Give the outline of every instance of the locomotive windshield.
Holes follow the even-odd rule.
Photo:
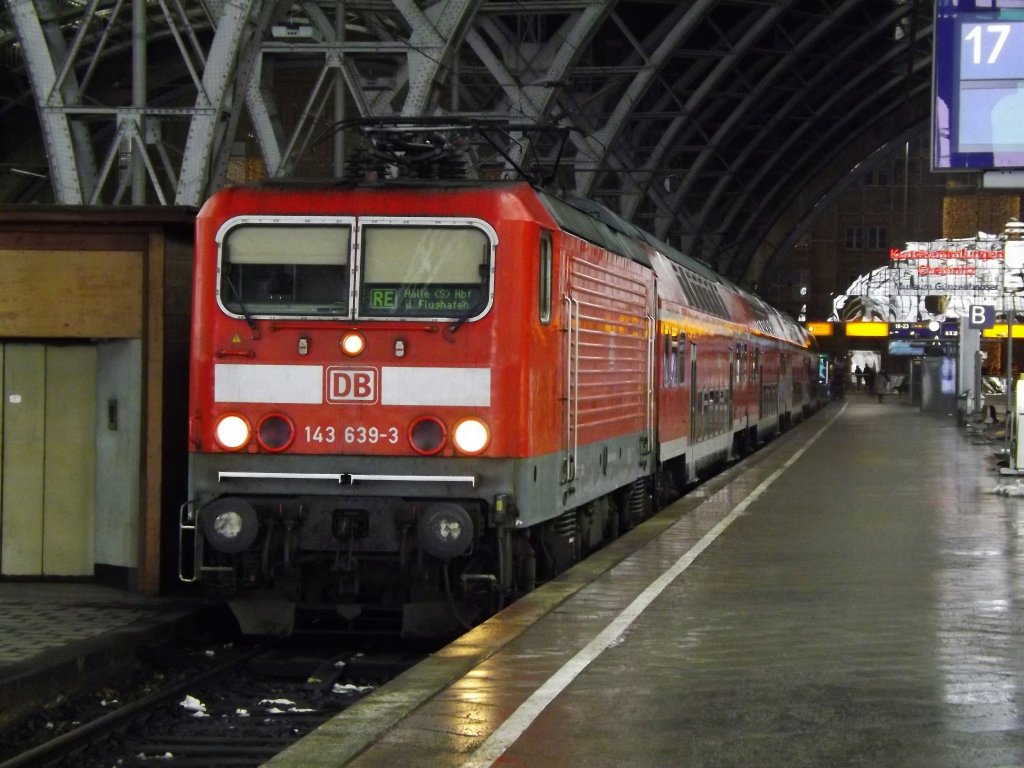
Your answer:
[[[469,317],[480,312],[487,303],[491,264],[491,243],[486,234],[476,227],[423,225],[407,226],[372,224],[362,228],[362,273],[359,314],[366,317]]]
[[[484,223],[469,223],[465,220],[386,220],[374,217],[357,222],[353,219],[325,219],[256,218],[235,220],[222,230],[219,295],[224,310],[244,317],[283,316],[400,319],[441,318],[462,321],[482,314],[490,302],[494,238]]]
[[[244,224],[231,228],[224,237],[219,297],[227,310],[244,314],[303,315],[334,314],[348,315],[349,291],[348,267],[352,227],[346,224],[314,225],[288,225],[275,222]]]

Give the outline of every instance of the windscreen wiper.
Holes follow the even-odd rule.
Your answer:
[[[231,279],[229,272],[225,277],[225,281],[230,288],[234,296],[234,300],[245,321],[251,330],[251,340],[258,340],[261,338],[257,324],[255,320],[249,312],[242,300],[240,292]]]
[[[465,323],[477,313],[478,313],[485,303],[482,296],[463,314],[450,322],[447,327],[445,338],[451,340],[449,336],[455,333],[461,325]]]

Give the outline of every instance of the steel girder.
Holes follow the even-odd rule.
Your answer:
[[[63,109],[64,103],[77,101],[78,91],[73,77],[67,78],[63,87],[59,86],[58,69],[54,62],[63,56],[65,50],[59,28],[54,29],[53,14],[45,11],[41,16],[30,0],[11,0],[9,7],[10,19],[22,50],[34,94],[47,155],[50,159],[50,171],[54,194],[59,203],[75,204],[83,202],[82,185],[78,176],[78,159],[83,163],[83,175],[89,174],[89,157],[80,143],[76,154],[75,136],[69,116]]]

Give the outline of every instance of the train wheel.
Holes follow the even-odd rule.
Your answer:
[[[581,557],[589,555],[606,544],[617,536],[618,514],[611,496],[603,496],[587,504],[579,510],[578,519],[578,527]],[[616,531],[614,535],[610,535],[609,529],[614,519]]]
[[[513,565],[515,580],[515,590],[518,596],[524,595],[534,590],[537,584],[537,564],[535,552],[529,539],[525,534],[516,538],[514,545]]]
[[[674,475],[665,467],[655,475],[655,489],[656,505],[659,509],[666,506],[680,496],[681,492],[676,483]]]
[[[604,539],[605,543],[609,543],[615,540],[619,537],[621,528],[620,521],[620,506],[614,497],[607,497],[608,511],[604,534]]]
[[[624,532],[629,530],[651,514],[653,503],[649,488],[649,482],[647,477],[642,477],[635,480],[623,494],[623,501],[619,508],[620,530]]]

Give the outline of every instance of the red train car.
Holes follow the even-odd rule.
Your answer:
[[[204,205],[197,222],[191,376],[190,499],[181,509],[182,579],[204,583],[230,598],[247,631],[291,626],[298,606],[302,620],[420,635],[443,633],[476,621],[617,535],[713,466],[741,454],[817,406],[812,339],[800,326],[707,269],[591,203],[561,200],[524,182],[463,182],[425,185],[273,186],[221,190]]]

